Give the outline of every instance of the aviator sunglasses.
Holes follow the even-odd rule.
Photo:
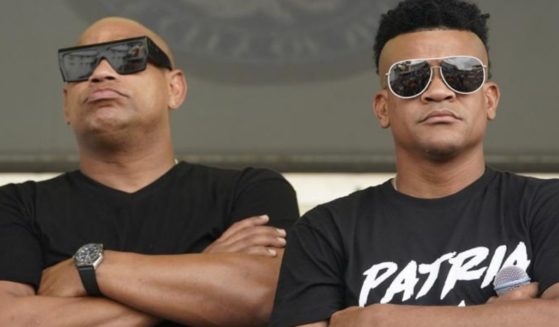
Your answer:
[[[479,90],[486,81],[486,72],[487,66],[478,58],[470,56],[450,56],[446,57],[415,59],[410,59],[397,62],[391,65],[386,75],[389,89],[396,96],[403,99],[410,99],[418,96],[427,90],[433,78],[433,69],[438,68],[442,79],[446,86],[453,91],[460,94],[470,94]],[[429,61],[438,61],[440,65],[434,66],[430,66]]]
[[[59,64],[64,82],[78,82],[87,80],[92,74],[102,59],[106,59],[114,70],[119,74],[132,74],[145,70],[147,65],[148,61],[156,66],[172,70],[172,66],[169,58],[151,39],[146,36],[138,37],[96,44],[66,48],[58,50],[58,56]]]

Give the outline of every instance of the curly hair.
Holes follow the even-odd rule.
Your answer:
[[[475,33],[482,41],[486,49],[488,49],[488,29],[487,22],[489,14],[482,14],[477,5],[459,0],[404,0],[395,8],[382,15],[377,33],[373,50],[376,67],[378,73],[379,58],[382,50],[387,42],[391,39],[401,34],[417,31],[441,28],[469,31]]]

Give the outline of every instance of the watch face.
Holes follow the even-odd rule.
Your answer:
[[[78,250],[74,256],[74,259],[77,266],[89,265],[93,265],[100,257],[102,253],[103,248],[102,244],[89,243],[83,246]]]

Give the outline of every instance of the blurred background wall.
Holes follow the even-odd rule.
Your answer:
[[[0,2],[0,70],[3,75],[0,81],[0,172],[22,172],[36,175],[8,175],[4,181],[37,178],[77,167],[77,154],[72,132],[64,123],[62,113],[62,81],[58,70],[56,52],[58,48],[71,46],[84,28],[101,17],[115,15],[137,19],[160,34],[170,42],[176,53],[178,65],[186,71],[190,91],[186,103],[171,116],[177,155],[180,159],[225,167],[264,166],[277,169],[287,174],[301,189],[312,184],[310,176],[331,186],[320,185],[304,192],[311,197],[329,188],[338,194],[389,178],[394,170],[390,132],[379,128],[371,110],[371,100],[379,85],[372,60],[372,44],[380,14],[395,5],[397,0],[103,0],[53,0],[49,1],[5,0]],[[499,168],[522,172],[552,173],[558,171],[559,161],[558,123],[559,119],[559,19],[559,2],[552,0],[478,0],[481,10],[490,13],[490,52],[493,77],[501,86],[502,99],[496,120],[490,124],[486,144],[488,164]]]
[[[373,67],[371,48],[380,13],[398,2],[394,0],[113,0],[53,0],[49,1],[5,0],[0,2],[0,32],[2,43],[0,54],[1,87],[0,128],[0,171],[59,171],[76,167],[76,149],[70,129],[65,126],[62,115],[62,83],[57,64],[56,50],[73,44],[83,29],[99,17],[117,15],[137,19],[164,36],[174,46],[179,66],[186,70],[190,95],[183,107],[172,115],[172,119],[177,155],[182,159],[225,166],[269,166],[283,171],[338,172],[384,172],[393,170],[392,141],[389,132],[380,128],[371,112],[371,99],[379,84]],[[493,76],[502,87],[502,100],[496,121],[491,123],[486,142],[489,162],[496,167],[518,171],[556,171],[559,163],[558,121],[559,85],[559,2],[551,0],[478,0],[481,9],[490,13],[490,46]]]

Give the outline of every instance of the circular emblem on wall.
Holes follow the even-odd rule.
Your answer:
[[[372,51],[374,37],[380,15],[395,4],[395,0],[374,1],[368,0],[184,0],[166,1],[134,0],[79,2],[68,0],[67,4],[91,21],[106,16],[123,16],[138,20],[164,37],[174,50],[178,64],[190,74],[213,80],[249,83],[263,83],[270,84],[286,82],[321,80],[373,70]]]

